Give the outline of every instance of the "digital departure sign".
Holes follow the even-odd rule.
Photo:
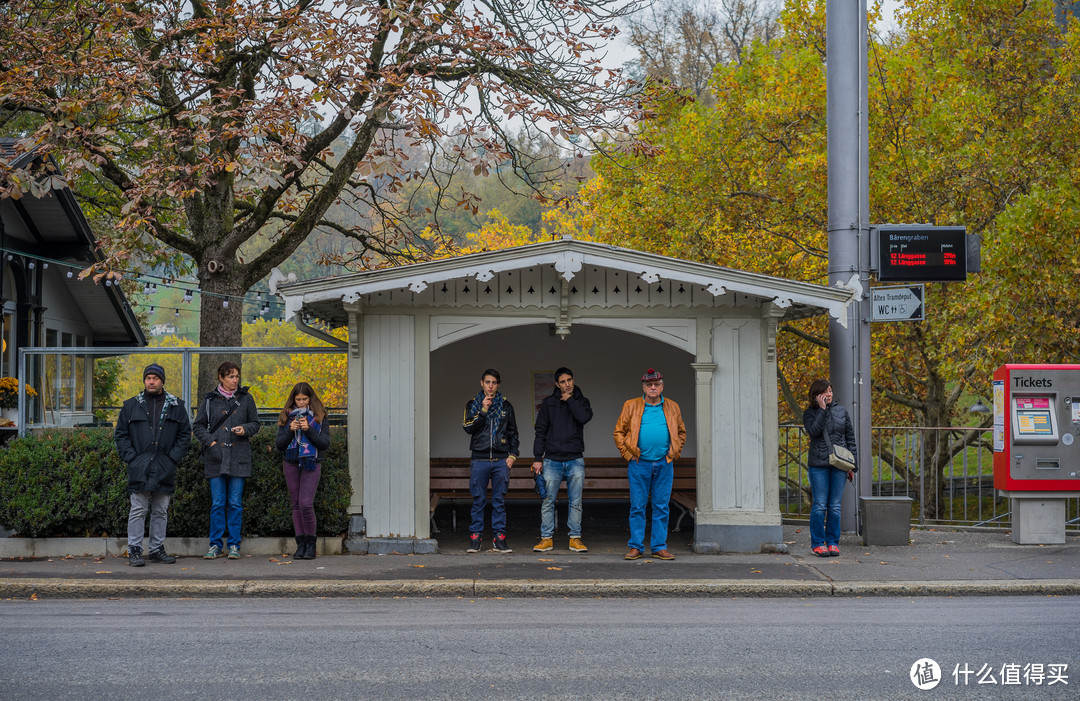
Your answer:
[[[894,227],[877,227],[876,232],[878,276],[879,281],[965,281],[967,274],[966,245],[966,229],[962,227],[898,226]]]

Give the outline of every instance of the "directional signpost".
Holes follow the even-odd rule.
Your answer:
[[[881,287],[871,288],[871,322],[920,320],[924,320],[924,284],[899,286]]]

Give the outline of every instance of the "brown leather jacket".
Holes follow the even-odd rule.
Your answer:
[[[624,403],[613,434],[616,446],[623,458],[629,461],[638,459],[640,455],[638,440],[642,417],[645,405],[644,397],[639,396]],[[663,403],[663,409],[670,437],[670,447],[666,457],[670,462],[679,458],[686,441],[686,431],[679,406],[676,402],[665,397]]]

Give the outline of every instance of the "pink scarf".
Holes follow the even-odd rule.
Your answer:
[[[219,384],[217,391],[223,396],[228,399],[230,399],[234,396],[235,392],[230,392],[225,390],[223,386]]]

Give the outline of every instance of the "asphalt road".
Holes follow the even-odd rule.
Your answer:
[[[822,698],[833,699],[958,698],[973,699],[1080,698],[1080,597],[856,598],[852,599],[250,599],[73,601],[0,601],[0,695],[5,699],[197,698],[202,699],[563,699]],[[938,687],[921,692],[908,677],[912,667],[921,658],[935,659],[941,669]]]

